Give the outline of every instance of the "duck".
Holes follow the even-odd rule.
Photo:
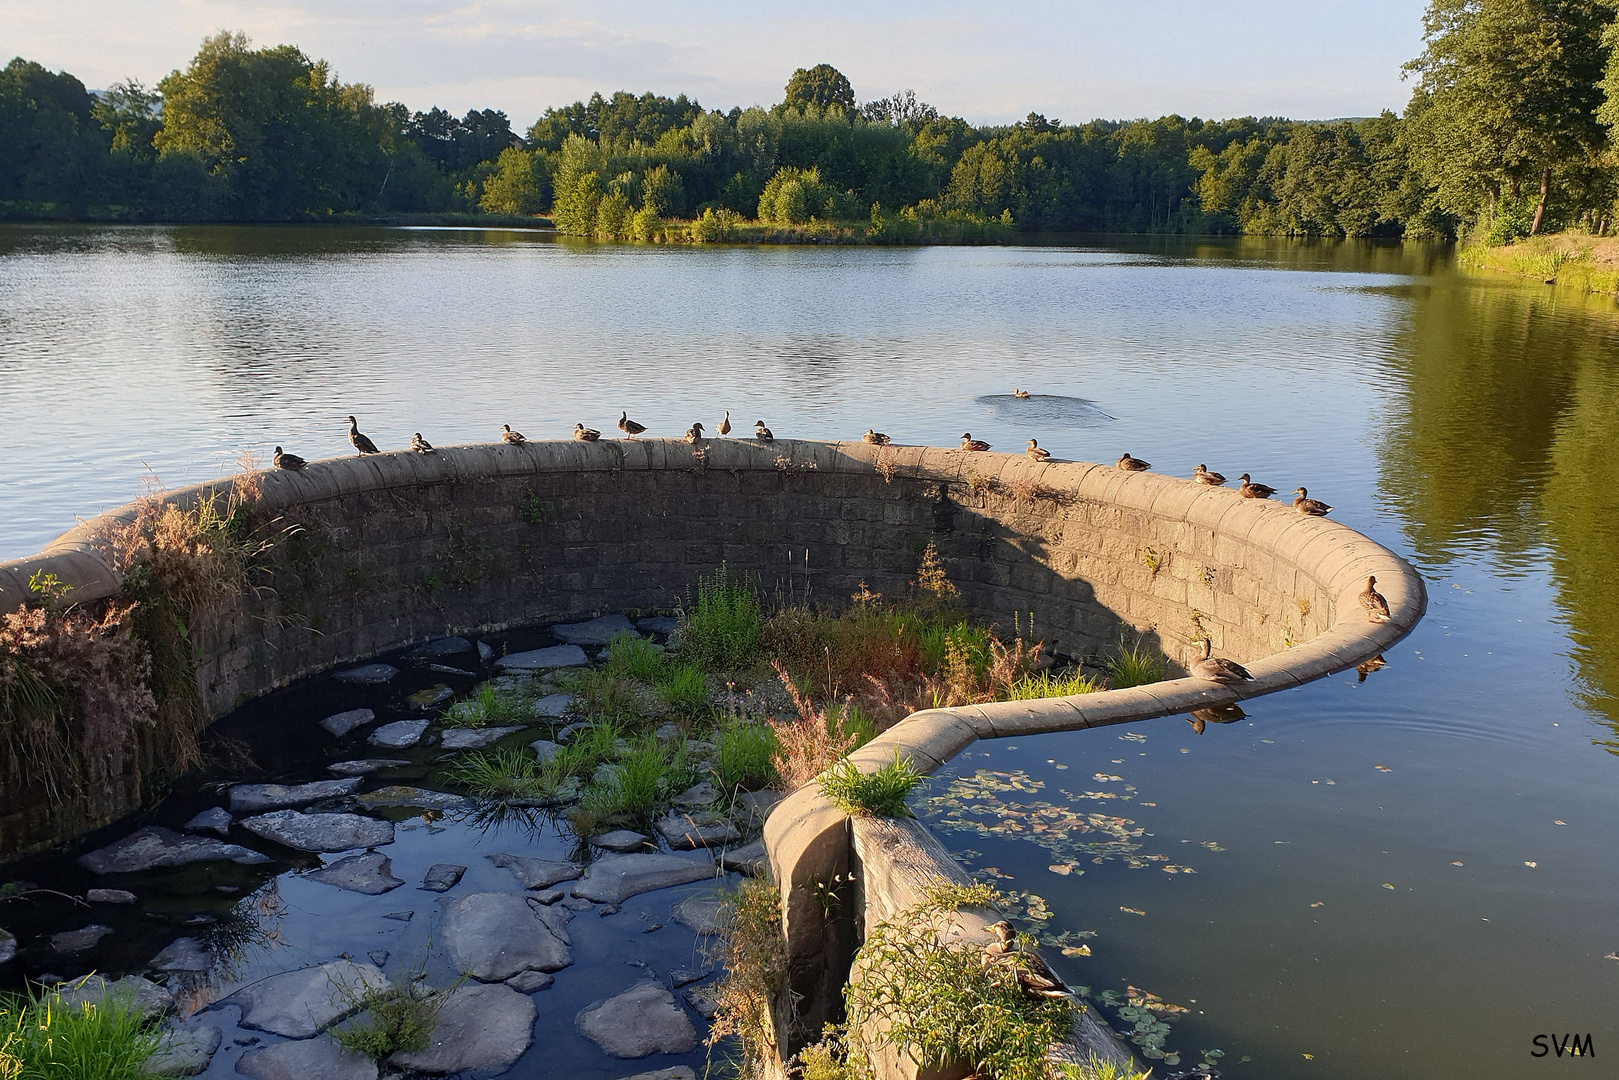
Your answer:
[[[723,437],[729,435],[733,429],[729,417],[729,413],[727,409],[717,430],[719,435]]]
[[[981,962],[985,970],[997,963],[1011,964],[1014,968],[1019,985],[1026,992],[1034,996],[1053,998],[1068,998],[1072,996],[1065,983],[1041,956],[1023,949],[1010,923],[1003,920],[987,927],[996,937],[984,946]]]
[[[1384,668],[1387,662],[1382,654],[1378,654],[1356,666],[1357,676],[1357,683],[1364,683],[1368,675]]]
[[[991,444],[982,440],[975,439],[968,433],[964,433],[961,439],[960,448],[962,451],[979,452],[987,451],[991,449]]]
[[[285,453],[280,445],[274,448],[272,463],[275,468],[290,471],[301,471],[307,464],[305,459],[295,454]]]
[[[573,439],[580,441],[597,441],[600,437],[600,433],[598,430],[586,428],[582,423],[577,423],[573,432]]]
[[[1036,439],[1030,438],[1027,443],[1025,453],[1027,457],[1036,462],[1049,462],[1052,458],[1049,450],[1039,447]]]
[[[1367,613],[1368,622],[1377,623],[1382,623],[1390,620],[1390,609],[1386,598],[1376,590],[1376,577],[1369,574],[1365,588],[1359,595],[1360,602]]]
[[[772,431],[765,425],[764,421],[758,420],[755,424],[755,437],[758,441],[766,443],[772,442],[774,438]]]
[[[515,445],[522,445],[526,440],[522,434],[511,429],[509,425],[503,423],[502,428],[502,441],[508,444]]]
[[[1252,499],[1268,499],[1276,493],[1276,489],[1264,484],[1252,482],[1249,473],[1243,473],[1238,477],[1239,483],[1238,491],[1242,497]]]
[[[1149,470],[1151,466],[1149,462],[1134,457],[1126,451],[1116,462],[1116,467],[1122,470],[1136,472]]]
[[[1209,471],[1205,464],[1198,464],[1193,471],[1192,478],[1195,482],[1212,486],[1223,486],[1227,479],[1223,474]]]
[[[1310,516],[1325,516],[1331,512],[1333,507],[1320,501],[1308,497],[1307,489],[1301,486],[1294,491],[1293,507],[1298,513]]]
[[[632,439],[645,431],[647,427],[627,418],[627,411],[621,411],[621,417],[617,424],[618,428],[625,433],[626,437]]]
[[[409,448],[419,454],[425,455],[435,453],[436,449],[426,440],[423,437],[420,432],[414,433]]]
[[[1253,676],[1241,665],[1230,659],[1212,657],[1212,642],[1208,637],[1204,637],[1202,645],[1202,657],[1191,665],[1190,672],[1193,677],[1222,684],[1234,684],[1253,680]]]
[[[862,437],[862,442],[873,445],[890,445],[891,439],[887,434],[878,432],[868,428]]]
[[[703,440],[703,425],[699,422],[692,425],[687,431],[684,438],[687,443],[695,445]]]
[[[1014,387],[1012,397],[1019,399],[1027,399],[1031,397],[1030,392]]]
[[[1227,705],[1206,707],[1192,710],[1188,720],[1197,736],[1203,734],[1207,723],[1229,724],[1245,719],[1247,715],[1240,705],[1233,703]]]
[[[356,418],[351,415],[347,417],[350,428],[348,437],[351,444],[361,455],[376,454],[381,453],[373,441],[358,430]]]

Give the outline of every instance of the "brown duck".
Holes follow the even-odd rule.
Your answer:
[[[645,426],[627,418],[627,411],[621,411],[621,417],[616,426],[628,437],[632,439],[646,430]]]
[[[868,428],[866,432],[862,435],[862,442],[873,445],[889,445],[891,441],[887,434],[878,432]]]
[[[703,425],[699,422],[693,424],[687,431],[684,438],[687,443],[694,445],[703,441]]]
[[[1048,462],[1052,459],[1049,450],[1039,447],[1036,439],[1030,438],[1027,443],[1025,452],[1027,457],[1036,462]]]
[[[511,429],[509,425],[503,423],[502,428],[502,442],[513,445],[522,445],[526,440],[522,434]]]
[[[1376,577],[1369,574],[1365,588],[1359,595],[1360,602],[1367,613],[1368,622],[1380,623],[1389,621],[1391,616],[1389,606],[1385,597],[1376,590]]]
[[[722,421],[718,427],[718,434],[723,437],[729,435],[733,429],[729,417],[729,413],[726,409]]]
[[[1248,473],[1239,475],[1239,492],[1242,497],[1253,499],[1268,499],[1276,493],[1276,489],[1264,484],[1252,482]]]
[[[1116,462],[1116,467],[1122,470],[1134,472],[1145,471],[1151,468],[1150,463],[1134,457],[1126,451]]]
[[[772,431],[768,428],[762,420],[757,420],[755,426],[755,436],[758,441],[766,443],[772,442],[774,438]]]
[[[580,441],[597,441],[600,437],[600,431],[593,429],[586,428],[582,423],[577,423],[573,433],[573,439]]]
[[[1229,659],[1212,657],[1212,641],[1205,636],[1202,646],[1202,657],[1191,665],[1190,673],[1193,677],[1222,684],[1234,684],[1250,681],[1254,678],[1243,666]]]
[[[975,439],[968,433],[964,433],[961,439],[960,447],[961,451],[980,452],[991,450],[991,444],[982,440]]]
[[[1233,703],[1227,705],[1206,707],[1193,710],[1188,719],[1196,735],[1202,735],[1207,723],[1228,724],[1244,719],[1247,715],[1240,705]]]
[[[1331,512],[1333,507],[1320,501],[1308,497],[1307,489],[1301,486],[1294,491],[1293,507],[1298,513],[1310,516],[1325,516]]]
[[[1383,655],[1379,654],[1357,665],[1357,683],[1364,683],[1368,675],[1384,668],[1387,663]]]
[[[984,946],[981,962],[985,970],[996,964],[1007,964],[1015,968],[1018,985],[1026,992],[1034,996],[1053,998],[1068,998],[1072,996],[1066,985],[1044,959],[1037,954],[1023,949],[1010,923],[1001,920],[988,928],[996,938]]]
[[[281,446],[275,446],[272,458],[272,463],[275,468],[290,471],[300,471],[307,465],[306,460],[295,454],[285,453]]]
[[[1031,397],[1030,392],[1015,387],[1013,393],[1013,397],[1019,399],[1027,399]]]
[[[350,444],[362,455],[375,454],[380,453],[373,440],[358,431],[356,418],[352,415],[347,417],[350,426],[349,437]]]
[[[419,454],[425,455],[435,453],[436,449],[418,432],[414,433],[410,445],[410,449]]]
[[[1223,486],[1227,479],[1223,474],[1209,471],[1205,464],[1199,464],[1193,471],[1192,478],[1195,482],[1211,486]]]

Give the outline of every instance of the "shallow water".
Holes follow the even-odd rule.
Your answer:
[[[1182,476],[1199,462],[1333,502],[1335,517],[1403,553],[1429,580],[1428,618],[1364,684],[1348,674],[1253,703],[1249,720],[1195,734],[1175,717],[1118,730],[982,744],[953,771],[1022,770],[1045,787],[997,799],[1115,817],[1144,832],[1132,857],[942,830],[944,842],[1050,905],[1050,933],[1096,931],[1090,958],[1056,957],[1065,976],[1098,990],[1136,985],[1192,1010],[1169,1035],[1185,1066],[1216,1047],[1238,1077],[1519,1077],[1536,1032],[1588,1032],[1611,1047],[1619,992],[1613,839],[1619,832],[1619,513],[1607,466],[1619,412],[1619,319],[1611,301],[1455,271],[1443,249],[1247,241],[975,249],[647,248],[562,242],[541,234],[431,230],[5,227],[0,243],[0,557],[33,552],[72,521],[137,495],[144,462],[171,486],[224,472],[245,448],[265,457],[276,442],[309,458],[343,453],[346,413],[387,448],[420,431],[436,444],[488,439],[506,422],[533,438],[562,436],[577,421],[609,431],[619,409],[667,435],[728,408],[740,430],[762,417],[778,434],[847,439],[872,426],[901,442],[954,443],[964,430],[1011,450],[1033,435],[1060,457],[1113,461],[1124,449]]]

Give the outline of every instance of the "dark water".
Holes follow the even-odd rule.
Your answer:
[[[1197,462],[1290,489],[1303,482],[1345,522],[1405,554],[1430,581],[1430,615],[1364,684],[1346,675],[1255,703],[1248,721],[1195,735],[1183,721],[982,745],[954,771],[1025,770],[1031,790],[993,793],[986,804],[1067,826],[1016,837],[941,830],[945,842],[1050,907],[1050,933],[1092,931],[1090,958],[1057,958],[1065,975],[1098,991],[1136,986],[1191,1009],[1168,1038],[1187,1064],[1216,1047],[1230,1076],[1505,1078],[1566,1069],[1529,1057],[1535,1033],[1592,1033],[1600,1055],[1619,1036],[1619,866],[1614,857],[1619,827],[1619,503],[1610,466],[1619,420],[1619,316],[1611,301],[1455,271],[1443,249],[1253,242],[1003,249],[654,249],[562,243],[537,234],[315,229],[80,229],[0,228],[0,556],[26,555],[81,516],[136,495],[144,462],[170,486],[220,473],[246,448],[265,456],[275,442],[310,458],[343,452],[347,412],[384,446],[401,446],[416,429],[438,444],[487,439],[505,422],[533,437],[561,436],[577,421],[608,429],[622,407],[657,432],[764,418],[778,434],[849,438],[872,426],[903,442],[952,443],[965,430],[1008,449],[1035,435],[1058,456],[1111,461],[1125,450],[1183,476]]]

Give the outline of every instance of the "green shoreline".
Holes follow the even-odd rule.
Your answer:
[[[1619,241],[1582,234],[1561,233],[1528,238],[1501,247],[1470,243],[1457,251],[1457,264],[1463,268],[1504,273],[1600,295],[1619,296]]]

